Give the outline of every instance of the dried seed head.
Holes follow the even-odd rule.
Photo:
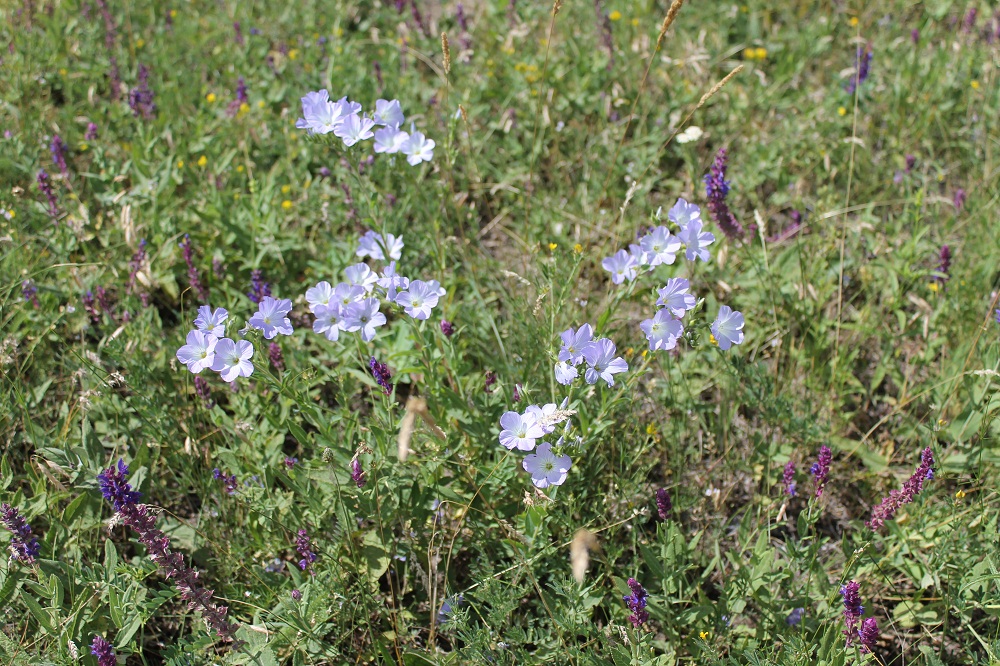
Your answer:
[[[449,42],[446,32],[441,32],[441,42],[443,57],[444,69],[446,74],[450,74],[451,64],[451,55]]]
[[[594,534],[581,527],[575,534],[571,544],[571,550],[570,555],[573,575],[575,579],[579,584],[583,583],[585,573],[589,565],[589,551],[597,547],[597,540]]]

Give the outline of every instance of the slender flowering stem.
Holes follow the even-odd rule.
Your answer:
[[[795,465],[793,461],[789,461],[784,467],[782,483],[783,485],[783,492],[790,497],[796,496],[796,483],[794,479],[795,473]]]
[[[183,241],[179,244],[183,251],[184,259],[188,269],[188,273],[189,285],[203,303],[207,303],[209,299],[209,293],[207,287],[201,282],[200,273],[194,263],[193,252],[193,247],[190,240],[189,234],[185,234]]]
[[[672,506],[671,498],[668,492],[665,488],[661,488],[656,491],[655,499],[659,516],[661,520],[665,521],[669,519]]]
[[[810,472],[814,476],[816,487],[816,497],[821,497],[828,477],[832,460],[832,451],[824,444],[820,449],[817,462],[812,465]]]
[[[924,449],[921,455],[921,462],[909,479],[905,482],[901,490],[892,490],[889,495],[883,500],[881,504],[873,508],[871,516],[866,525],[873,530],[878,530],[887,520],[891,520],[900,507],[913,501],[914,497],[921,492],[924,482],[933,478],[933,470],[934,458],[930,447]]]
[[[13,559],[28,564],[33,563],[40,553],[40,545],[37,539],[33,535],[31,529],[17,508],[13,507],[9,503],[0,504],[0,521],[6,529],[13,534],[10,546]]]
[[[254,269],[251,273],[251,290],[246,294],[253,303],[258,304],[266,297],[271,295],[271,291],[270,284],[264,281],[262,275],[262,271],[258,269]]]
[[[64,177],[69,176],[66,158],[68,147],[59,135],[55,134],[52,138],[50,144],[50,151],[53,162],[58,168]]]
[[[37,286],[30,280],[25,279],[22,283],[22,296],[26,302],[31,302],[36,309],[40,307],[40,304],[37,297]]]
[[[629,619],[635,627],[639,627],[649,620],[649,614],[645,609],[647,605],[648,597],[648,593],[638,581],[633,578],[629,578],[627,583],[631,591],[631,595],[623,596],[623,600],[632,612]]]
[[[391,395],[392,391],[391,374],[387,365],[378,361],[374,356],[370,358],[369,366],[372,374],[379,386],[381,386],[385,395]]]
[[[44,170],[40,170],[37,174],[36,178],[40,191],[45,195],[48,205],[48,213],[54,222],[59,215],[59,209],[56,195],[53,188],[49,174]]]
[[[853,580],[842,586],[840,592],[843,599],[844,608],[843,615],[846,629],[843,633],[845,634],[848,646],[852,645],[854,638],[856,634],[858,625],[864,612],[864,608],[860,599],[860,584]]]
[[[725,179],[728,156],[725,148],[720,148],[717,154],[709,173],[704,176],[709,210],[722,231],[731,239],[743,238],[744,231],[742,226],[729,209],[726,200],[731,184]]]
[[[111,502],[120,522],[128,526],[138,534],[139,541],[144,545],[151,560],[158,565],[168,579],[174,579],[176,587],[180,590],[182,599],[188,602],[189,608],[200,611],[208,626],[220,637],[233,641],[237,626],[226,619],[228,608],[214,603],[212,591],[203,587],[199,580],[199,572],[186,565],[182,555],[171,550],[169,539],[163,532],[155,528],[156,519],[147,506],[139,503],[142,494],[133,490],[127,481],[128,467],[120,458],[117,464],[105,470],[98,476],[99,486],[105,499]]]
[[[302,558],[298,563],[301,570],[305,571],[311,568],[312,563],[316,561],[317,555],[311,549],[311,542],[306,529],[300,529],[297,534],[295,544],[296,550]]]

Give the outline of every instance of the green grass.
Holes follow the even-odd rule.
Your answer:
[[[555,18],[546,3],[464,3],[470,31],[462,33],[454,4],[417,3],[428,33],[391,3],[139,2],[111,6],[115,33],[109,50],[99,5],[72,1],[0,9],[2,54],[0,169],[0,227],[0,499],[18,508],[42,543],[37,561],[0,564],[0,662],[18,664],[87,664],[93,636],[105,636],[128,664],[615,664],[1000,664],[998,412],[1000,249],[997,196],[1000,189],[996,18],[983,2],[973,31],[962,28],[970,3],[892,1],[878,5],[796,2],[688,3],[654,54],[664,3],[601,1],[602,22],[592,2],[565,3]],[[345,332],[337,343],[313,333],[303,293],[318,281],[340,282],[368,228],[404,236],[400,273],[439,281],[448,292],[425,323],[395,312],[371,344]],[[207,370],[211,407],[195,393],[194,378],[175,358],[200,304],[179,244],[187,233],[212,306],[230,309],[230,336],[250,318],[250,271],[260,270],[276,296],[294,301],[294,335],[279,338],[285,370],[269,364],[267,342],[254,335],[256,370],[234,390]],[[681,197],[705,207],[704,175],[722,146],[729,152],[730,206],[743,225],[764,225],[744,242],[726,240],[713,222],[712,262],[679,261],[616,287],[600,264]],[[433,162],[416,167],[372,153],[371,141],[349,150],[295,128],[301,95],[323,87],[371,108],[378,97],[399,98],[409,121],[437,143]],[[127,527],[115,523],[95,477],[121,457],[171,543],[239,625],[240,648],[213,637]],[[496,438],[502,413],[566,398],[574,411],[565,449],[574,462],[565,484],[540,491]],[[614,341],[630,366],[614,385],[556,385],[552,371],[561,331],[588,322]],[[687,316],[679,353],[649,352],[638,323],[654,314],[655,288],[674,275],[688,277],[702,304]],[[873,507],[910,477],[925,446],[936,456],[935,478],[879,532],[864,527]],[[873,656],[845,646],[840,585],[858,580],[866,613],[882,630]],[[711,344],[708,327],[722,304],[745,313],[746,341],[724,353]],[[135,118],[126,101],[142,64],[149,68],[156,118]],[[418,416],[406,460],[397,453],[407,399],[418,395],[443,438]],[[631,576],[648,589],[650,622],[634,630],[622,599]],[[571,544],[581,528],[594,535],[582,584],[571,575]],[[823,444],[834,450],[830,478],[820,499],[807,472]],[[296,567],[295,536],[304,527],[318,556],[311,575]],[[370,355],[392,368],[395,393],[384,397],[367,369]],[[857,46],[873,49],[871,76],[850,94]],[[53,220],[35,178],[41,168],[51,174],[60,214]],[[53,164],[48,143],[56,132],[69,146],[68,177]],[[112,308],[90,319],[83,295],[100,287]],[[797,464],[798,497],[782,495],[782,467]],[[670,520],[659,520],[653,494],[663,487],[674,500]],[[704,136],[686,144],[672,139],[688,115]],[[247,81],[248,107],[228,114],[239,76]],[[148,254],[131,289],[129,263],[143,238]],[[699,109],[699,99],[740,63],[745,68]],[[238,477],[234,495],[212,476],[215,468]],[[948,281],[937,271],[943,244],[953,255]],[[445,74],[439,33],[450,36],[451,70]],[[123,83],[115,102],[109,74],[113,57]],[[366,472],[362,489],[349,476],[356,456]],[[37,307],[22,294],[25,279],[37,286]],[[443,623],[437,617],[445,599],[456,608]],[[800,625],[785,622],[794,608],[805,609]],[[443,336],[439,319],[455,322],[455,335]],[[610,25],[613,59],[601,34]]]

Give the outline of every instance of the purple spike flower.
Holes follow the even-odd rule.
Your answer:
[[[784,468],[782,481],[784,494],[794,498],[796,495],[796,483],[794,479],[795,473],[795,465],[793,461],[789,461]]]
[[[227,475],[218,468],[214,468],[213,471],[213,478],[223,482],[226,491],[228,495],[233,495],[237,493],[239,489],[239,486],[237,478],[235,474]]]
[[[113,18],[105,0],[96,0],[96,1],[104,22],[105,34],[105,44],[106,50],[111,51],[114,47],[116,39],[116,26]]]
[[[253,303],[258,304],[266,297],[271,295],[271,291],[269,283],[263,281],[262,271],[258,269],[254,269],[251,273],[251,291],[246,294]]]
[[[860,629],[858,631],[858,639],[861,646],[861,652],[865,654],[873,652],[879,637],[879,630],[876,618],[871,617],[862,621]]]
[[[22,296],[26,302],[31,302],[36,309],[40,307],[40,304],[37,297],[37,288],[31,280],[26,279],[22,283]]]
[[[965,15],[962,26],[963,32],[972,33],[975,29],[978,15],[978,11],[976,7],[971,7]]]
[[[786,618],[786,623],[790,626],[796,626],[801,623],[805,612],[805,609],[802,607],[797,607],[790,612]]]
[[[847,638],[847,646],[852,645],[853,639],[856,634],[857,627],[864,612],[864,608],[861,602],[859,593],[860,589],[860,584],[853,580],[842,586],[840,592],[843,599],[844,609],[843,614],[846,630],[843,632]]]
[[[494,389],[493,387],[497,380],[497,376],[495,372],[491,371],[486,371],[484,378],[484,392],[488,393],[492,393]]]
[[[311,542],[306,529],[299,529],[295,542],[295,547],[297,552],[302,558],[298,563],[301,570],[306,571],[311,567],[312,563],[316,561],[317,555],[311,549]]]
[[[48,213],[54,222],[60,213],[56,197],[49,174],[44,170],[39,170],[36,177],[39,188],[42,194],[46,197],[48,205]]]
[[[810,473],[814,476],[816,487],[816,497],[821,497],[828,477],[832,460],[832,451],[825,445],[821,445],[819,452],[817,462],[811,466]]]
[[[950,279],[951,252],[949,245],[943,245],[939,254],[939,265],[937,271],[939,275],[935,276],[936,280],[943,283]]]
[[[196,376],[194,380],[195,392],[197,396],[201,399],[205,409],[212,409],[214,402],[211,397],[211,390],[207,381],[202,376]]]
[[[40,545],[37,539],[32,534],[31,528],[20,514],[19,510],[7,503],[3,503],[0,507],[0,520],[6,529],[12,533],[10,548],[13,559],[28,564],[33,563],[40,553]]]
[[[241,25],[239,21],[233,23],[234,35],[234,39],[237,45],[241,47],[244,46],[244,39],[241,28]]]
[[[238,113],[241,106],[249,101],[246,83],[244,77],[240,76],[238,80],[235,99],[227,106],[227,115],[230,117],[235,117]]]
[[[409,0],[409,2],[413,19],[419,28],[422,34],[426,37],[430,35],[428,27],[417,5],[417,0]]]
[[[85,310],[88,314],[92,323],[96,324],[100,322],[100,316],[95,306],[95,300],[92,291],[87,290],[81,299]]]
[[[370,370],[377,383],[381,386],[386,396],[392,394],[391,374],[389,368],[385,364],[378,361],[375,357],[371,357],[369,364]]]
[[[358,488],[362,488],[365,484],[365,478],[363,469],[358,459],[354,458],[351,462],[351,478],[356,484]]]
[[[953,203],[956,209],[960,210],[964,207],[967,197],[966,191],[962,188],[958,188],[955,192],[953,196]]]
[[[85,132],[84,139],[89,141],[97,138],[98,134],[98,126],[93,122],[89,122]]]
[[[451,337],[454,333],[454,327],[453,323],[447,320],[442,319],[440,323],[441,330],[443,334],[447,337]]]
[[[609,59],[607,67],[609,71],[614,67],[614,48],[612,28],[610,17],[607,13],[603,11],[601,0],[594,0],[594,5],[597,23],[597,32],[600,37],[602,46],[607,50]]]
[[[933,477],[933,471],[934,457],[931,449],[927,446],[921,454],[921,462],[909,479],[905,482],[901,490],[892,490],[888,496],[883,500],[881,504],[873,508],[871,518],[865,523],[871,530],[878,530],[887,520],[891,520],[900,507],[913,501],[914,497],[921,492],[925,481]]]
[[[155,117],[156,106],[153,101],[154,95],[149,86],[149,69],[144,65],[140,65],[139,68],[137,86],[131,89],[129,93],[129,103],[135,117],[139,117],[141,115],[144,120],[149,120]]]
[[[209,293],[207,287],[201,282],[200,273],[194,263],[193,252],[193,247],[188,233],[184,235],[184,240],[178,245],[182,248],[184,259],[188,269],[188,276],[190,288],[197,294],[200,301],[207,304],[209,298]]]
[[[744,233],[742,226],[729,209],[726,200],[729,190],[730,183],[725,179],[728,158],[726,149],[721,147],[717,154],[709,173],[704,176],[709,210],[722,231],[731,239],[743,238]]]
[[[910,154],[905,155],[906,172],[909,173],[912,171],[915,165],[916,159],[915,155]]]
[[[282,351],[280,345],[273,340],[269,345],[268,349],[270,362],[277,372],[282,373],[285,368]]]
[[[66,144],[58,134],[54,134],[50,143],[50,151],[53,163],[57,166],[63,176],[68,178],[69,174],[66,159],[66,155],[68,148]]]
[[[137,274],[144,266],[146,259],[146,248],[147,242],[145,239],[141,239],[138,247],[131,259],[129,263],[129,267],[130,271],[126,291],[131,293],[135,285]]]
[[[644,624],[649,618],[648,611],[645,610],[648,599],[648,593],[635,578],[629,578],[627,583],[632,593],[626,596],[623,596],[623,600],[632,612],[629,618],[635,628]]]
[[[109,642],[102,637],[95,635],[91,645],[91,655],[97,658],[98,666],[116,666],[117,662],[116,654]]]
[[[111,96],[111,100],[116,102],[120,99],[122,83],[120,76],[120,72],[117,63],[117,59],[111,56],[108,75],[109,85],[109,91]]]
[[[847,92],[853,94],[857,88],[865,82],[869,75],[870,71],[870,66],[873,56],[873,52],[870,46],[863,48],[860,45],[857,49],[856,64],[856,74],[847,83],[845,87]]]
[[[301,600],[302,596],[301,590],[295,589],[291,592],[291,596],[293,600],[297,601]]]
[[[672,507],[671,497],[665,488],[659,488],[655,494],[655,499],[660,519],[664,521],[669,520]]]
[[[166,577],[174,579],[183,599],[187,601],[189,608],[199,610],[207,624],[218,636],[233,640],[237,626],[226,619],[228,608],[216,604],[213,599],[213,591],[203,588],[199,580],[199,572],[187,566],[181,554],[171,551],[169,538],[161,531],[155,528],[156,517],[149,512],[148,506],[137,503],[142,494],[134,491],[126,480],[128,468],[120,458],[118,464],[103,471],[98,478],[101,491],[105,498],[112,502],[121,523],[127,525],[137,533],[139,541],[146,547],[148,556],[164,572]]]
[[[920,37],[920,33],[919,29],[915,28],[911,30],[911,40],[914,45],[918,45]]]

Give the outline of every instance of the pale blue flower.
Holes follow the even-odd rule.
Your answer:
[[[329,101],[328,91],[323,89],[319,91],[307,93],[301,100],[304,117],[297,120],[296,128],[309,130],[310,134],[326,134],[334,131],[342,122],[346,114],[344,105]]]
[[[386,321],[385,315],[379,311],[379,303],[377,298],[367,298],[351,304],[343,313],[343,329],[350,332],[361,331],[361,336],[364,341],[369,342],[374,339],[377,327],[384,325]]]
[[[438,304],[439,298],[437,290],[432,285],[420,280],[414,280],[410,282],[408,290],[397,294],[396,303],[403,307],[405,312],[412,317],[419,320],[426,320],[430,316],[432,308]]]
[[[559,360],[575,366],[584,360],[583,351],[587,344],[591,342],[593,338],[593,329],[589,323],[585,323],[575,331],[571,328],[559,334],[564,344],[558,354]]]
[[[549,403],[542,406],[535,405],[531,405],[526,408],[525,414],[530,415],[535,417],[536,421],[540,426],[545,434],[549,434],[555,430],[555,425],[551,421],[557,409],[556,403]]]
[[[343,282],[337,284],[334,290],[333,300],[342,306],[345,307],[364,298],[365,294],[365,288],[361,286]],[[361,264],[363,266],[368,266]]]
[[[328,281],[321,281],[311,288],[307,289],[305,296],[306,300],[311,312],[316,313],[317,306],[328,306],[334,298],[334,290]]]
[[[426,138],[424,134],[418,131],[411,131],[409,137],[400,149],[407,157],[407,161],[411,166],[415,166],[423,162],[430,162],[433,158],[433,150],[436,145],[434,141]]]
[[[640,241],[640,246],[644,254],[645,262],[652,266],[663,264],[673,264],[676,258],[676,254],[681,250],[681,244],[677,237],[671,234],[665,226],[658,226],[650,233],[643,237]]]
[[[616,352],[616,346],[610,339],[601,338],[588,344],[584,351],[584,356],[588,366],[585,375],[585,379],[588,384],[593,384],[602,378],[609,387],[614,385],[613,375],[628,370],[628,366],[624,359],[615,356]]]
[[[578,375],[578,369],[568,363],[560,361],[555,364],[554,370],[556,381],[563,385],[570,385]]]
[[[677,345],[679,337],[683,334],[683,326],[681,322],[673,317],[667,309],[660,309],[653,318],[641,322],[640,327],[646,335],[650,351],[674,349]]]
[[[568,455],[556,456],[551,450],[551,445],[547,442],[542,442],[537,448],[535,453],[526,456],[522,463],[523,468],[530,473],[533,485],[541,489],[551,486],[558,486],[564,484],[571,466],[571,459]]]
[[[355,113],[347,116],[342,121],[334,130],[334,134],[338,137],[342,139],[345,146],[351,147],[361,141],[369,139],[374,136],[372,129],[375,125],[373,120]]]
[[[690,281],[684,278],[669,278],[664,287],[658,290],[659,297],[655,305],[669,309],[674,316],[680,318],[684,316],[687,311],[693,309],[697,302],[695,296],[689,293]]]
[[[530,414],[523,415],[513,411],[507,411],[500,418],[501,431],[499,435],[499,444],[510,450],[516,449],[524,451],[531,451],[535,446],[536,440],[542,438],[545,434],[542,428],[538,423],[534,415]]]
[[[329,341],[338,341],[340,330],[344,330],[343,307],[338,303],[334,302],[326,305],[321,304],[316,306],[313,311],[316,317],[313,326],[314,332],[324,335]]]
[[[227,319],[229,314],[227,310],[223,308],[218,308],[213,311],[209,305],[203,305],[199,307],[197,319],[194,322],[196,328],[205,334],[220,338],[225,335],[225,327],[224,323]]]
[[[404,244],[401,236],[397,237],[390,233],[383,235],[373,231],[369,230],[360,238],[356,256],[361,257],[369,256],[376,260],[386,261],[386,250],[390,260],[399,260]]]
[[[177,350],[176,357],[181,363],[185,364],[190,372],[198,375],[204,368],[210,368],[214,362],[218,338],[199,330],[192,330],[187,335],[186,344]]]
[[[293,307],[290,299],[276,299],[266,295],[259,304],[258,312],[253,315],[247,323],[252,327],[261,330],[266,339],[273,339],[279,334],[290,335],[294,332],[288,315]]]
[[[404,121],[404,117],[399,100],[388,100],[378,99],[375,104],[374,122],[387,127],[399,128]]]
[[[668,212],[668,219],[672,221],[682,228],[687,226],[691,221],[700,219],[700,209],[698,205],[688,203],[684,198],[678,198],[677,202]]]
[[[370,293],[378,281],[378,277],[366,263],[359,263],[345,269],[345,274],[350,284],[362,287],[365,293]]]
[[[686,256],[689,261],[694,261],[700,259],[705,262],[710,261],[710,255],[706,247],[712,244],[715,240],[714,234],[707,232],[702,232],[703,224],[700,219],[696,218],[691,220],[686,226],[682,227],[677,236],[686,248]]]
[[[720,309],[717,317],[711,326],[711,331],[717,342],[720,349],[727,350],[733,345],[741,344],[745,338],[743,330],[745,322],[742,312],[732,310],[729,306],[723,305]]]
[[[615,284],[620,284],[626,280],[631,281],[635,279],[637,273],[636,270],[639,264],[637,258],[625,250],[620,250],[612,256],[602,260],[602,267],[612,274],[612,282]]]
[[[400,152],[407,143],[410,137],[408,133],[395,127],[386,127],[378,129],[374,133],[375,140],[374,149],[376,153],[393,154]]]
[[[397,302],[397,297],[400,291],[405,291],[409,286],[410,282],[409,278],[400,275],[396,272],[395,265],[395,261],[392,261],[383,271],[377,282],[378,286],[384,290],[387,299],[391,302]]]
[[[240,376],[248,377],[253,373],[254,367],[250,360],[255,352],[253,346],[248,340],[240,340],[236,342],[228,338],[222,338],[218,343],[214,362],[210,368],[214,371],[219,372],[222,379],[227,382],[232,382]]]

